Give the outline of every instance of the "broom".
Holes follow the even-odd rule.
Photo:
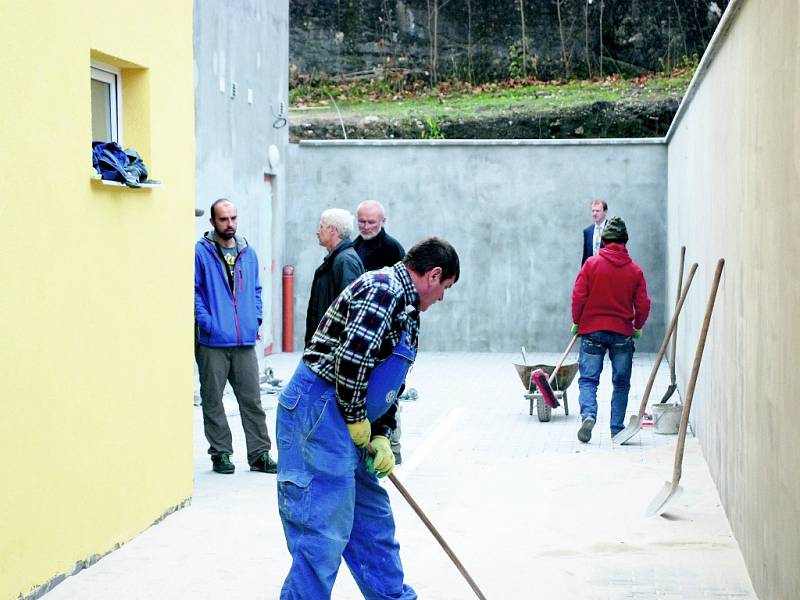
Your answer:
[[[556,377],[558,371],[578,338],[577,333],[571,340],[561,357],[558,363],[553,370],[549,378],[544,370],[538,369],[533,371],[531,378],[539,392],[542,396],[546,404],[552,409],[558,408],[560,404],[552,388],[552,384]]]

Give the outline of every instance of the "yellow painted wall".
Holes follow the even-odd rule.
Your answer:
[[[800,599],[800,403],[797,374],[800,357],[800,259],[797,252],[800,227],[800,4],[797,0],[734,0],[726,15],[730,29],[715,41],[703,61],[708,67],[683,115],[675,126],[668,148],[670,291],[676,288],[679,247],[687,245],[687,264],[697,260],[701,266],[682,314],[677,344],[679,386],[683,388],[689,375],[716,260],[724,256],[726,263],[692,407],[695,429],[756,590],[762,600]]]
[[[191,0],[139,0],[135,5],[93,1],[65,2],[0,0],[0,71],[4,90],[0,97],[0,222],[2,245],[0,252],[0,441],[0,598],[25,597],[59,574],[70,572],[78,561],[106,553],[148,527],[156,519],[192,495],[192,450],[194,126]],[[161,189],[137,190],[110,188],[91,181],[90,60],[93,55],[139,69],[123,69],[124,115],[123,145],[139,149],[154,179],[163,180]]]

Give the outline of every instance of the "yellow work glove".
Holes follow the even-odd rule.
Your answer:
[[[636,339],[637,339],[641,338],[642,334],[642,329],[635,329],[633,334],[633,338]]]
[[[371,473],[377,472],[379,477],[384,477],[391,473],[395,465],[395,458],[388,438],[384,436],[374,436],[371,441],[371,448],[374,452],[374,455],[367,455],[366,462],[367,471]]]
[[[371,434],[371,426],[368,420],[364,419],[355,423],[347,423],[347,427],[354,444],[359,447],[364,447],[369,443]]]

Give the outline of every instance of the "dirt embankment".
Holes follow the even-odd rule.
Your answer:
[[[495,114],[485,117],[453,118],[443,117],[433,121],[425,117],[385,118],[362,112],[343,112],[340,118],[335,110],[292,111],[290,115],[290,136],[292,141],[307,140],[344,139],[343,127],[348,139],[540,139],[661,137],[666,134],[680,102],[679,97],[648,102],[601,102],[559,111],[534,111],[512,110],[500,116]]]

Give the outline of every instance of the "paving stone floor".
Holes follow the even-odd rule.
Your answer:
[[[570,416],[558,409],[546,424],[529,415],[523,387],[511,364],[522,360],[515,354],[422,353],[407,382],[419,391],[419,400],[402,403],[403,462],[396,473],[461,559],[488,599],[696,600],[712,598],[756,599],[738,545],[733,537],[696,439],[687,440],[681,494],[662,517],[645,518],[644,509],[671,476],[676,435],[658,435],[646,427],[625,447],[613,447],[608,429],[608,402],[611,386],[608,360],[600,385],[598,422],[589,445],[575,439],[579,421],[577,378],[570,389]],[[47,600],[126,599],[276,599],[290,562],[276,508],[275,476],[248,472],[236,400],[225,398],[234,437],[237,472],[231,477],[212,473],[206,451],[200,406],[195,408],[195,494],[191,505],[155,525],[95,565],[66,580],[46,596]],[[475,598],[468,586],[402,497],[389,484],[407,578],[423,600],[455,600]],[[636,355],[628,413],[636,413],[655,356]],[[332,597],[347,600],[362,598],[343,564]],[[299,355],[279,354],[270,358],[277,377],[289,378]],[[668,371],[662,364],[651,399],[658,402],[668,383]],[[263,395],[271,434],[274,430],[276,395]],[[555,364],[557,355],[528,353],[528,361]]]

